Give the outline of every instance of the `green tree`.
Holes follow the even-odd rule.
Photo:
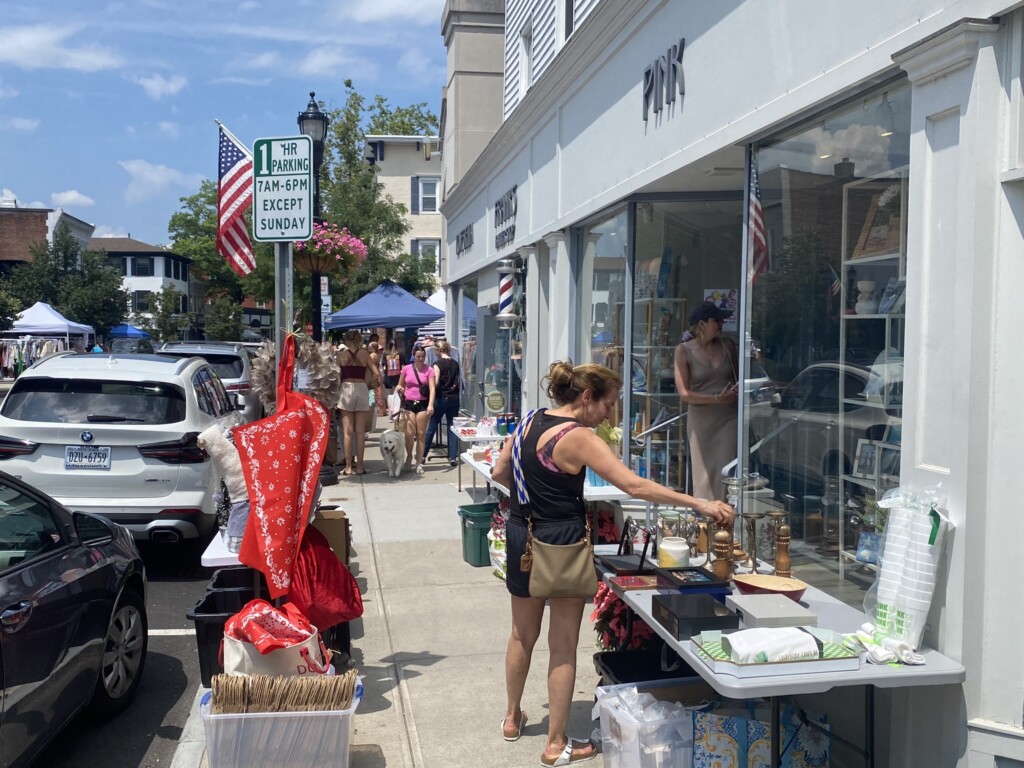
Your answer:
[[[408,231],[407,209],[385,193],[377,178],[377,168],[365,162],[363,151],[365,134],[432,135],[438,119],[421,104],[393,109],[380,95],[368,108],[363,96],[355,90],[350,79],[344,82],[346,94],[344,107],[330,112],[331,122],[325,144],[325,157],[321,175],[321,206],[324,218],[349,230],[367,244],[369,254],[360,269],[350,276],[332,276],[332,295],[339,306],[344,307],[366,294],[384,279],[390,279],[415,294],[430,293],[434,287],[432,259],[419,257],[406,252],[405,236]],[[307,307],[310,302],[300,304],[296,298],[296,306]]]
[[[215,297],[207,308],[206,314],[205,333],[207,339],[214,340],[236,340],[241,339],[242,329],[242,313],[238,304],[225,297]]]
[[[0,331],[4,331],[9,330],[12,326],[17,314],[22,308],[21,302],[14,297],[9,290],[6,280],[0,280]]]
[[[31,247],[32,261],[14,268],[9,279],[9,292],[24,306],[29,306],[37,301],[45,301],[70,320],[94,326],[97,334],[103,335],[109,328],[123,320],[127,312],[128,293],[122,288],[122,278],[118,271],[108,265],[104,253],[83,252],[79,243],[66,224],[62,223],[56,228],[52,244],[39,243]]]
[[[192,195],[180,198],[182,209],[172,215],[168,225],[168,233],[172,241],[174,252],[192,260],[191,268],[196,276],[208,281],[207,292],[213,296],[229,296],[240,301],[243,295],[242,282],[223,256],[216,251],[217,216],[217,184],[210,180],[203,180],[198,191]]]
[[[180,339],[180,328],[183,318],[181,311],[181,298],[183,294],[172,286],[166,285],[160,293],[150,292],[149,296],[152,319],[152,327],[160,341],[176,341]]]

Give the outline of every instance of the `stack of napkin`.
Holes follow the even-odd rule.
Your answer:
[[[754,628],[723,635],[721,640],[723,649],[729,653],[733,662],[739,664],[792,661],[820,658],[822,647],[818,638],[803,629],[795,627],[780,627],[776,628]]]

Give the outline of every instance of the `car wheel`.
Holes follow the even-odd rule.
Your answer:
[[[124,591],[109,621],[103,649],[100,673],[90,710],[100,717],[109,717],[121,711],[129,704],[137,689],[145,664],[148,645],[148,626],[145,608],[142,598],[135,591]]]

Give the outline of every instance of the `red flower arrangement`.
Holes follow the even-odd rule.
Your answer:
[[[590,617],[597,635],[597,646],[602,650],[634,650],[647,649],[658,639],[650,625],[634,614],[630,626],[627,630],[627,607],[606,583],[600,582],[594,598],[594,609]]]

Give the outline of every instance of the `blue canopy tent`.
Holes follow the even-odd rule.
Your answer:
[[[107,334],[109,337],[128,338],[141,338],[148,339],[152,336],[145,331],[126,323],[122,323],[111,328]]]
[[[390,280],[385,280],[369,293],[350,305],[328,316],[324,326],[326,330],[350,328],[418,328],[442,317],[445,313],[430,306]]]

